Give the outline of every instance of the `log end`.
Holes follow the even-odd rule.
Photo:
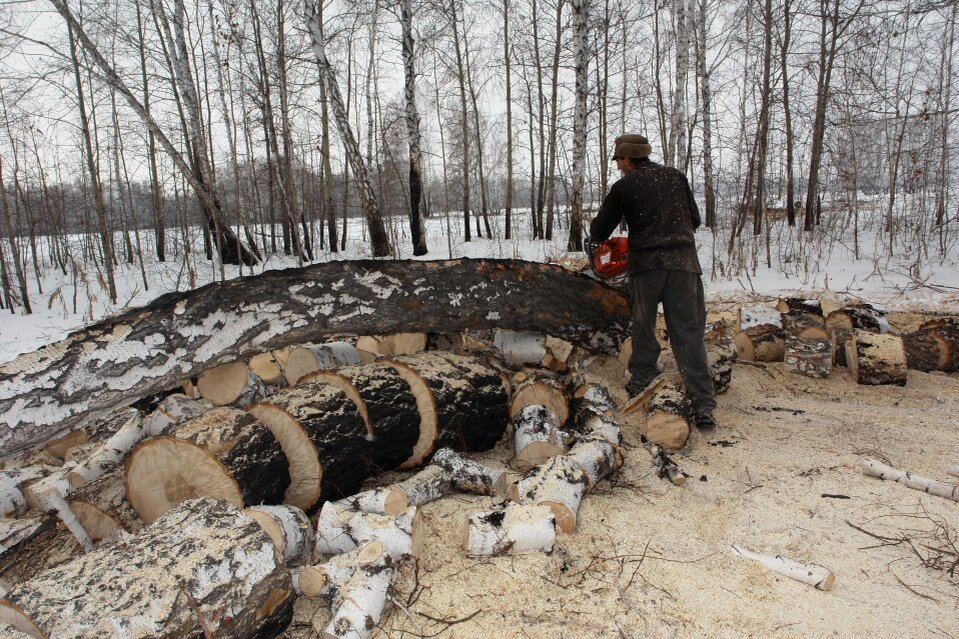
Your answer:
[[[231,362],[206,370],[199,375],[196,386],[200,396],[215,406],[222,406],[230,404],[237,400],[247,385],[250,371],[244,362]]]
[[[307,511],[318,502],[321,494],[321,480],[323,474],[316,447],[296,418],[281,407],[269,402],[260,402],[249,406],[246,410],[268,427],[279,443],[288,460],[290,477],[290,484],[284,495],[284,502]]]

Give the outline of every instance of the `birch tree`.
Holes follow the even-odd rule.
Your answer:
[[[590,8],[589,0],[571,0],[571,21],[573,53],[575,72],[575,94],[573,148],[571,217],[567,250],[574,251],[582,251],[583,229],[583,199],[586,144],[587,94],[587,71],[589,53],[587,47],[588,24]]]
[[[420,147],[420,120],[415,100],[416,94],[412,4],[410,0],[400,0],[400,16],[402,28],[402,50],[404,65],[404,82],[405,114],[409,147],[409,196],[410,212],[409,219],[414,255],[418,256],[428,254],[426,235],[420,211],[423,187],[421,154]]]

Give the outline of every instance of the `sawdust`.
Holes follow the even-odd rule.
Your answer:
[[[672,457],[691,477],[683,488],[657,478],[646,450],[639,445],[640,416],[623,420],[625,465],[616,476],[599,484],[581,503],[576,533],[559,535],[554,553],[467,560],[461,544],[466,515],[493,506],[492,498],[457,494],[422,507],[426,548],[417,568],[407,567],[397,585],[395,597],[373,637],[520,638],[650,637],[654,638],[825,637],[955,637],[959,604],[959,578],[925,566],[905,547],[885,544],[848,525],[885,533],[922,528],[930,515],[959,526],[959,504],[867,477],[858,468],[866,454],[927,477],[948,481],[947,468],[959,461],[959,374],[909,372],[906,387],[860,387],[846,368],[836,368],[829,379],[812,379],[785,372],[781,363],[762,366],[735,364],[730,391],[718,398],[718,429],[707,434],[694,431],[686,448]],[[776,575],[757,564],[732,555],[733,542],[757,551],[825,565],[836,573],[836,587],[828,593]],[[287,638],[310,637],[329,620],[329,610],[317,601],[301,598]],[[607,384],[619,403],[624,401],[622,363],[606,357],[589,366],[590,380]],[[505,467],[512,450],[507,437],[493,450],[476,457],[486,464]],[[379,476],[376,483],[388,483],[407,474]]]

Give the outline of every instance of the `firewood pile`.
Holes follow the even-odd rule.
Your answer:
[[[71,435],[30,456],[34,463],[0,474],[0,574],[5,594],[0,603],[0,620],[17,629],[12,636],[62,637],[129,636],[273,637],[289,623],[296,596],[321,597],[334,613],[323,637],[366,637],[382,615],[388,590],[403,562],[422,555],[424,542],[419,506],[457,491],[492,496],[494,508],[469,515],[463,525],[463,547],[470,558],[534,551],[552,553],[559,532],[573,534],[581,500],[623,463],[617,406],[605,388],[584,383],[571,367],[584,354],[562,339],[526,334],[489,333],[427,341],[400,335],[304,346],[215,367],[184,383],[184,392],[167,395],[145,416],[133,408],[123,411],[82,436]],[[468,456],[497,445],[509,425],[515,452],[508,469],[487,467]],[[386,470],[420,468],[404,481],[361,491],[362,483]],[[650,455],[663,477],[680,477],[665,452],[651,444]],[[301,362],[291,376],[286,372],[297,351]],[[438,344],[459,349],[411,352]]]

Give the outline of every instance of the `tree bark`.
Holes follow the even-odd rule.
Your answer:
[[[202,636],[273,637],[291,622],[293,609],[292,586],[289,573],[270,539],[257,523],[226,502],[203,497],[186,502],[122,545],[102,548],[36,576],[10,590],[0,604],[0,619],[33,636],[54,636],[66,639],[114,635],[118,632],[169,639]]]
[[[422,198],[422,168],[420,148],[420,121],[415,101],[415,85],[414,42],[412,30],[412,0],[401,0],[401,18],[403,37],[402,50],[405,75],[405,111],[407,130],[409,141],[409,183],[410,205],[410,228],[414,255],[418,256],[428,254],[425,230],[420,210],[420,205]]]
[[[0,366],[0,456],[8,456],[88,423],[139,397],[173,387],[213,365],[297,343],[320,341],[335,334],[377,334],[401,332],[414,326],[426,332],[448,333],[495,328],[546,332],[592,352],[616,353],[627,333],[631,315],[625,295],[583,275],[571,273],[557,266],[510,260],[461,260],[445,261],[356,261],[332,262],[207,285],[191,292],[169,294],[148,305],[71,334],[67,339]]]

